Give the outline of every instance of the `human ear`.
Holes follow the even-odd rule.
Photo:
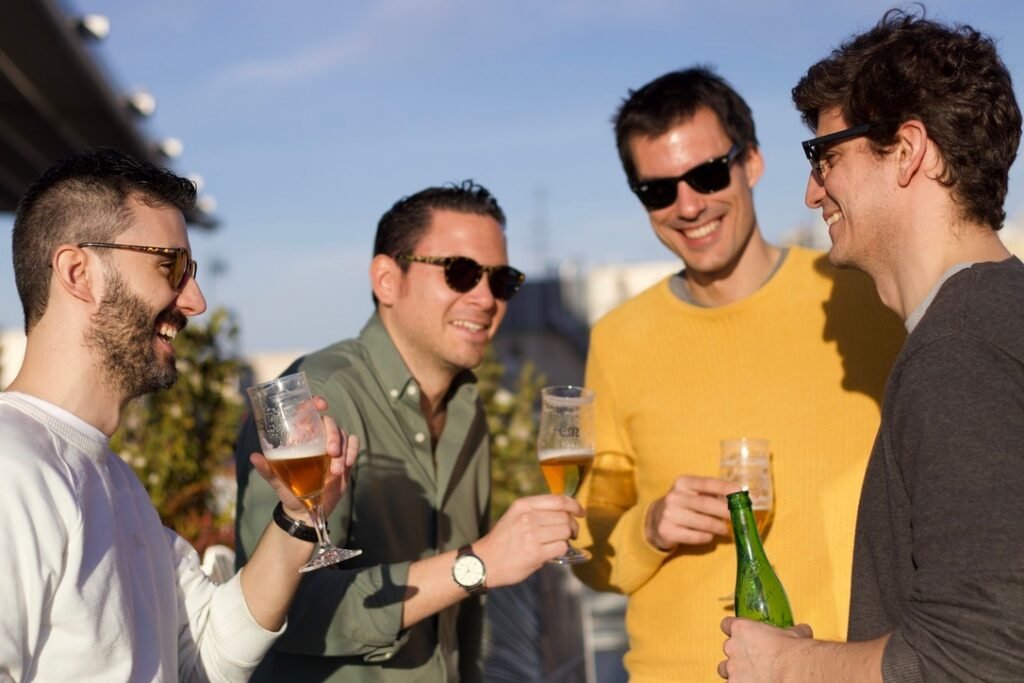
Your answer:
[[[934,155],[935,148],[930,142],[926,128],[922,122],[915,120],[908,120],[901,125],[898,132],[895,152],[898,165],[898,171],[897,180],[901,187],[906,187],[919,172],[924,172],[928,178],[938,178],[941,174],[941,159]],[[934,175],[933,171],[939,172]]]
[[[370,266],[370,281],[373,292],[380,304],[388,306],[392,305],[396,299],[404,273],[394,259],[385,254],[378,254],[372,260]]]
[[[762,176],[764,171],[764,159],[758,147],[754,145],[749,145],[744,157],[743,164],[748,186],[749,188],[753,188]]]
[[[56,285],[73,297],[83,302],[92,303],[96,301],[94,290],[96,283],[96,276],[94,272],[99,266],[97,259],[89,254],[82,248],[68,244],[63,244],[58,246],[54,253],[50,264],[52,272],[51,285]]]

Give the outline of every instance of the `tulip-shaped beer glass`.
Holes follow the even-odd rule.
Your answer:
[[[541,389],[542,406],[538,437],[538,455],[543,475],[552,494],[575,496],[594,459],[594,391],[574,386],[553,386]],[[550,561],[559,564],[574,564],[588,561],[592,555],[569,545],[568,552]]]
[[[334,564],[358,555],[362,551],[337,548],[329,542],[321,505],[322,489],[329,470],[330,459],[326,451],[326,436],[321,417],[316,408],[304,372],[281,377],[252,387],[248,391],[262,449],[271,470],[307,508],[319,540],[310,561],[298,571],[305,572]]]

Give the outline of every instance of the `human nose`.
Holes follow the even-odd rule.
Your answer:
[[[808,174],[807,185],[805,191],[805,205],[812,209],[820,207],[826,195],[823,183],[818,181],[813,171]]]
[[[497,301],[491,290],[489,278],[490,274],[485,271],[481,273],[480,279],[476,284],[466,295],[469,299],[473,301],[483,309],[488,310],[492,308],[496,305]]]
[[[179,309],[187,316],[192,316],[199,315],[206,311],[207,307],[206,300],[196,279],[189,276],[184,286],[178,296],[177,304]]]
[[[706,204],[705,195],[697,192],[685,181],[680,181],[677,185],[677,195],[674,208],[679,217],[688,220],[693,220],[699,217],[706,208]]]

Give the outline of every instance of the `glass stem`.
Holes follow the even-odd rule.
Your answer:
[[[320,499],[318,498],[309,505],[309,514],[313,522],[315,531],[318,538],[318,548],[328,545],[326,524],[323,517]]]

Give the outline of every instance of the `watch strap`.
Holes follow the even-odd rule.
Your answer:
[[[283,507],[283,504],[279,501],[273,511],[273,520],[279,527],[291,536],[307,542],[316,543],[319,541],[315,528],[299,520],[294,519],[288,516]]]

